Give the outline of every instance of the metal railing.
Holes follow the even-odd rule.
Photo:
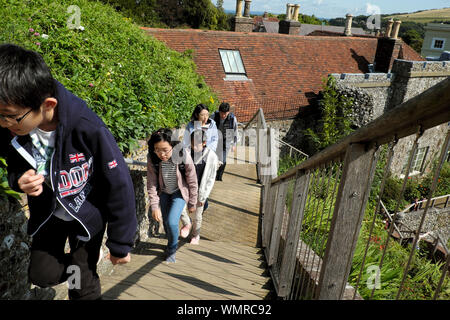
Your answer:
[[[366,276],[364,268],[370,253],[371,241],[374,230],[381,199],[394,154],[394,147],[399,139],[412,135],[416,137],[408,159],[407,172],[403,181],[402,190],[398,196],[396,212],[403,195],[415,152],[418,146],[418,140],[426,130],[450,121],[450,78],[442,82],[384,114],[364,127],[308,159],[276,179],[259,171],[261,181],[264,185],[262,196],[262,243],[267,261],[278,296],[288,299],[355,299],[359,297],[358,292]],[[415,234],[407,262],[402,263],[403,272],[396,296],[391,298],[400,299],[405,290],[405,281],[415,255],[415,249],[441,169],[449,148],[449,135],[447,131],[433,179],[420,225]],[[256,122],[256,128],[267,134],[258,136],[257,153],[258,168],[268,164],[259,163],[262,153],[272,150],[270,131],[265,122],[261,108],[248,123]],[[365,213],[381,149],[386,147],[388,151],[374,211]],[[367,219],[368,236],[360,239],[365,243],[359,274],[352,289],[348,284],[350,271],[355,271],[352,265],[353,257],[360,235],[363,218]],[[388,245],[395,225],[391,223],[384,244],[380,246],[381,254],[374,278],[383,280],[382,267],[390,246]],[[433,299],[438,299],[443,285],[449,285],[447,276],[450,260],[448,254],[439,281],[430,285],[435,289]],[[373,298],[374,293],[378,286],[374,286],[369,298]]]
[[[432,198],[431,201],[429,208],[437,207],[442,208],[440,207],[445,208],[449,205],[450,195],[450,194],[446,195],[445,195]],[[417,202],[418,207],[416,208],[419,210],[424,208],[427,204],[427,200],[422,200]],[[416,204],[412,203],[400,212],[402,213],[407,212]]]

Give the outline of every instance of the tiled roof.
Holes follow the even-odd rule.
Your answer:
[[[343,34],[344,32],[345,27],[339,26],[316,25],[310,24],[302,24],[300,30],[300,35],[308,35],[313,32],[316,31],[336,32],[337,33]],[[351,32],[352,30],[352,34],[357,35],[364,35],[367,33],[361,28],[352,27]]]
[[[319,25],[307,24],[302,23],[300,28],[299,35],[309,35],[314,32],[319,31],[328,32],[332,32],[340,35],[344,33],[344,27],[334,26]],[[261,22],[264,26],[265,32],[270,33],[279,33],[279,25],[278,21],[264,20]],[[366,32],[361,28],[357,28],[353,27],[351,32],[355,35],[366,35]],[[333,33],[329,35],[334,35]]]
[[[373,63],[377,46],[377,39],[358,37],[299,36],[279,34],[259,33],[255,32],[249,33],[184,29],[163,29],[143,28],[147,32],[165,43],[171,48],[180,52],[190,49],[194,49],[194,60],[197,66],[197,70],[205,79],[206,83],[218,93],[221,100],[236,103],[240,101],[252,101],[256,102],[269,101],[296,101],[296,105],[303,106],[308,105],[308,97],[319,92],[322,87],[324,78],[333,73],[363,73],[368,72],[368,64]],[[225,74],[219,54],[219,49],[226,49],[239,50],[245,67],[248,81],[225,81]],[[402,52],[404,60],[424,60],[413,50],[404,44]]]

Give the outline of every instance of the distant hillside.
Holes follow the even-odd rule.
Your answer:
[[[441,9],[427,10],[411,13],[401,14],[387,16],[386,18],[394,18],[399,19],[402,21],[411,21],[421,23],[426,23],[436,21],[445,21],[450,22],[450,8],[445,8]]]

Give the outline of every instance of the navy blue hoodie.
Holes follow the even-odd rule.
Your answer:
[[[108,238],[106,244],[113,256],[120,257],[125,257],[132,248],[137,227],[134,189],[128,168],[114,138],[102,120],[91,110],[87,106],[85,102],[63,87],[60,83],[56,82],[57,89],[56,98],[58,102],[57,107],[58,121],[56,135],[55,150],[51,160],[50,171],[50,178],[51,186],[43,183],[43,192],[37,197],[28,196],[28,202],[30,213],[27,232],[32,236],[37,233],[52,215],[58,201],[69,214],[83,226],[84,234],[79,234],[86,242],[103,229],[106,223]],[[31,140],[29,135],[15,137],[11,142],[8,152],[8,178],[10,186],[15,190],[22,192],[18,186],[18,179],[28,170],[34,167],[34,160],[31,156]]]

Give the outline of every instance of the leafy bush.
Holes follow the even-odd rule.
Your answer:
[[[7,179],[7,171],[6,169],[7,165],[5,159],[4,159],[0,157],[0,200],[4,199],[5,200],[9,197],[13,197],[17,199],[20,199],[20,194],[10,189]]]
[[[278,176],[282,175],[290,169],[296,166],[305,160],[305,157],[301,155],[294,154],[293,156],[290,156],[286,154],[279,159],[278,174]]]
[[[178,28],[182,27],[203,28],[214,30],[229,30],[230,28],[227,14],[224,11],[221,4],[216,7],[212,4],[211,0],[194,0],[188,1],[168,0],[149,0],[145,1],[127,0],[102,0],[102,2],[109,4],[124,15],[135,22],[145,26]]]
[[[317,122],[318,123],[315,127],[306,129],[304,133],[315,145],[316,151],[320,151],[337,142],[344,137],[348,135],[353,131],[351,127],[352,121],[351,114],[353,103],[353,99],[340,94],[336,86],[336,80],[330,75],[328,79],[324,80],[323,90],[321,94],[322,97],[319,102],[320,117]]]
[[[0,42],[12,42],[40,53],[53,72],[54,77],[75,94],[86,101],[89,107],[97,113],[111,130],[123,152],[128,152],[137,146],[137,139],[144,139],[154,130],[160,127],[176,127],[188,121],[194,107],[199,103],[205,103],[215,108],[211,101],[217,100],[216,96],[195,71],[195,65],[189,53],[179,53],[169,49],[161,42],[154,39],[109,6],[101,3],[85,0],[63,0],[59,1],[43,0],[26,1],[20,0],[0,0],[0,19],[7,32],[0,33]],[[71,25],[77,28],[76,11],[67,11],[72,4],[80,8],[80,28],[70,29]]]
[[[368,250],[364,268],[361,279],[359,283],[358,291],[364,299],[369,299],[372,292],[372,287],[366,285],[373,282],[374,278],[372,273],[367,271],[369,267],[378,267],[384,248],[386,241],[387,233],[384,229],[384,225],[380,218],[376,218],[373,232],[369,239],[369,234],[370,226],[374,215],[370,213],[364,218],[360,234],[354,254],[350,275],[348,280],[350,284],[355,285],[362,265],[366,243],[369,242]],[[418,251],[416,251],[407,275],[400,298],[410,300],[432,299],[441,275],[444,262],[440,262],[434,263],[429,260]],[[391,239],[384,260],[380,275],[380,288],[374,291],[373,299],[378,300],[395,299],[399,288],[408,259],[411,245],[404,247],[399,243]],[[450,280],[447,276],[443,284],[440,298],[446,300],[450,299]]]

